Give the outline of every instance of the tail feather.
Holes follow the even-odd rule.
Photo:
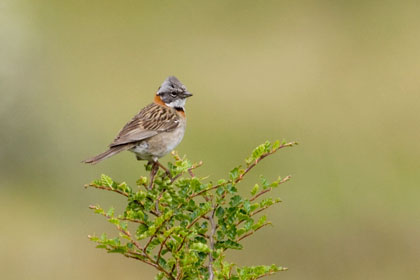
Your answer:
[[[95,164],[103,160],[112,156],[128,149],[131,148],[131,145],[119,145],[121,146],[116,146],[112,147],[108,150],[96,156],[89,159],[84,160],[83,162],[89,164]]]

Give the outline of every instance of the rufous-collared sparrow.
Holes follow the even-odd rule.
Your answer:
[[[144,108],[125,125],[114,140],[109,146],[108,150],[94,157],[83,161],[86,163],[95,164],[103,160],[123,151],[128,150],[136,154],[137,160],[146,160],[157,166],[158,159],[170,152],[180,143],[183,138],[186,127],[186,118],[184,106],[187,98],[193,96],[180,81],[175,76],[169,76],[162,84],[155,95],[154,102]]]

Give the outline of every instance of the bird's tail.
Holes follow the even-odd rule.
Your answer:
[[[89,159],[84,160],[83,163],[94,164],[95,164],[103,160],[121,152],[130,148],[132,147],[129,145],[119,145],[121,146],[116,146],[109,148],[110,149],[96,156]]]

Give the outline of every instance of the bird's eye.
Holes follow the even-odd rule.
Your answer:
[[[171,97],[176,97],[177,95],[177,94],[173,92],[171,93],[170,94]]]

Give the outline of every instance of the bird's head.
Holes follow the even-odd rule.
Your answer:
[[[177,109],[184,109],[185,104],[187,98],[193,95],[189,92],[188,92],[186,88],[177,78],[173,76],[169,76],[162,84],[159,88],[156,94],[166,106]]]

